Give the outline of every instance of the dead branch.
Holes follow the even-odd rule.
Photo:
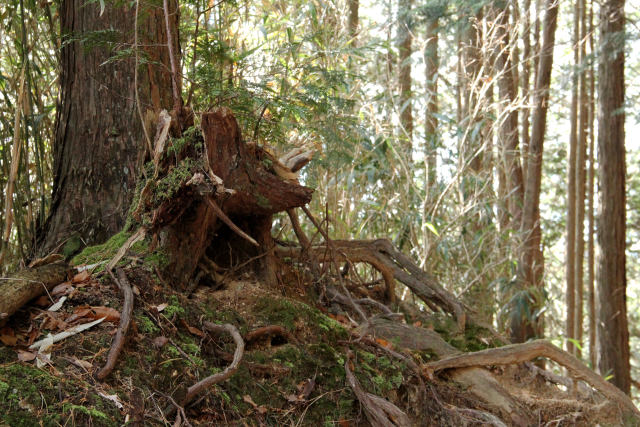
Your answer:
[[[352,351],[348,351],[345,366],[346,378],[349,385],[361,404],[370,423],[375,427],[402,426],[410,426],[411,424],[406,414],[391,402],[367,392],[364,390],[349,367],[353,355]]]
[[[209,376],[189,387],[185,396],[181,403],[183,407],[193,400],[194,397],[210,386],[224,381],[233,375],[236,371],[243,357],[245,344],[239,332],[235,326],[228,324],[219,325],[209,322],[203,322],[204,329],[211,332],[227,332],[232,336],[236,344],[236,348],[232,362],[224,371]]]
[[[600,392],[607,398],[633,414],[640,420],[640,412],[626,394],[594,372],[574,356],[558,348],[545,340],[537,340],[528,343],[508,345],[503,347],[488,349],[476,352],[456,355],[434,362],[429,363],[423,366],[423,372],[428,376],[437,371],[453,368],[478,367],[492,365],[502,365],[522,363],[530,361],[538,357],[546,357],[565,367],[575,379],[584,381]]]
[[[8,277],[4,277],[0,278],[0,324],[32,299],[37,297],[52,289],[52,288],[65,280],[70,269],[66,263],[62,262],[57,262],[30,269],[22,270]]]
[[[258,248],[260,246],[252,237],[248,235],[232,222],[230,218],[222,211],[213,198],[209,197],[206,199],[208,203],[216,214],[225,224],[237,234]]]
[[[116,284],[118,285],[124,296],[124,302],[117,331],[108,354],[106,363],[102,369],[95,375],[96,379],[103,380],[109,375],[115,366],[119,355],[121,353],[130,324],[133,310],[134,300],[133,291],[123,270],[117,267],[117,279],[113,274],[111,270],[107,270]]]

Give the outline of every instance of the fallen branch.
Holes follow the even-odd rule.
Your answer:
[[[352,352],[348,350],[347,359],[345,362],[345,370],[347,382],[360,402],[371,425],[375,427],[400,426],[410,426],[411,424],[409,419],[405,413],[392,403],[384,399],[370,393],[364,391],[361,385],[352,372],[349,365],[353,356]]]
[[[119,324],[104,366],[95,376],[97,380],[104,380],[112,371],[115,365],[124,345],[126,336],[131,322],[134,302],[134,297],[132,289],[123,270],[119,268],[116,271],[118,276],[116,279],[111,270],[107,270],[124,295],[124,301]]]
[[[186,395],[181,402],[182,407],[186,407],[188,403],[192,401],[194,397],[210,386],[224,381],[233,375],[236,371],[243,357],[245,344],[239,332],[235,326],[228,324],[219,325],[209,322],[204,322],[204,329],[211,332],[227,332],[232,336],[236,344],[236,348],[232,362],[225,370],[207,377],[188,388]]]
[[[434,362],[423,365],[423,373],[430,376],[435,372],[445,369],[514,364],[528,362],[538,357],[546,357],[565,367],[575,379],[584,381],[600,392],[608,399],[629,411],[640,420],[640,412],[626,394],[594,372],[575,357],[544,340],[537,340],[528,343],[508,345],[503,347],[488,349],[476,352],[456,355]]]
[[[22,270],[9,277],[4,277],[0,278],[0,324],[31,300],[47,292],[65,280],[70,269],[66,263],[60,262],[56,262],[31,269]]]

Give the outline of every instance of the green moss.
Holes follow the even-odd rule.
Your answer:
[[[267,209],[271,208],[271,205],[268,199],[262,195],[260,194],[255,194],[257,204],[261,207]]]
[[[193,175],[202,166],[200,162],[190,158],[186,158],[168,172],[166,176],[157,181],[154,193],[153,200],[156,205],[158,205],[164,201],[173,198],[184,185]]]
[[[132,233],[122,231],[113,236],[106,242],[102,244],[85,248],[82,252],[74,257],[71,261],[72,265],[78,265],[85,264],[89,265],[110,260],[117,252],[120,247],[128,240]]]
[[[87,415],[91,420],[95,422],[95,418],[100,420],[107,421],[109,425],[116,425],[115,423],[111,423],[108,416],[104,413],[96,409],[74,404],[66,403],[63,406],[63,411],[68,412],[75,411],[82,414]]]
[[[169,305],[165,308],[164,313],[165,317],[169,318],[173,318],[175,316],[182,316],[185,314],[185,310],[180,304],[177,296],[172,294],[169,298]]]
[[[63,425],[70,422],[76,425],[116,426],[121,424],[122,418],[115,406],[104,403],[102,398],[94,395],[85,395],[86,385],[71,377],[65,376],[61,377],[52,375],[47,372],[28,365],[17,363],[0,365],[0,425],[21,426],[56,425]],[[72,416],[68,409],[81,405],[85,410],[77,409],[76,413]]]
[[[144,315],[138,315],[136,317],[138,328],[141,333],[148,334],[154,334],[160,332],[159,328],[155,324],[151,319]]]

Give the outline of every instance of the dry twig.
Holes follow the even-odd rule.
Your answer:
[[[120,321],[108,355],[106,364],[95,376],[97,380],[102,380],[108,376],[114,368],[117,361],[118,357],[122,350],[129,327],[133,310],[134,300],[133,291],[123,270],[119,268],[116,270],[118,277],[114,276],[111,270],[107,270],[113,279],[118,285],[124,296],[124,303],[120,317]]]

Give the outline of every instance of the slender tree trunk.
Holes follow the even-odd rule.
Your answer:
[[[542,297],[544,261],[542,252],[539,208],[542,166],[542,158],[551,73],[553,58],[553,49],[555,42],[555,32],[557,24],[558,4],[557,0],[547,0],[543,30],[541,52],[535,88],[535,98],[528,172],[525,188],[524,207],[521,231],[523,238],[523,245],[520,277],[521,285],[531,293],[534,288],[536,293],[532,295],[533,307],[537,309],[543,304]],[[535,336],[542,337],[544,332],[542,319],[522,319],[522,329],[529,329],[526,323],[530,321],[531,331],[524,335],[525,340]]]
[[[512,227],[516,229],[521,222],[524,194],[522,169],[520,161],[520,153],[518,133],[518,111],[513,107],[517,93],[517,87],[512,70],[513,66],[510,57],[511,50],[508,30],[509,22],[509,9],[506,7],[498,12],[497,28],[498,48],[499,53],[496,59],[498,78],[499,94],[505,117],[502,121],[499,132],[500,146],[503,147],[505,168],[507,181],[508,203]]]
[[[574,57],[572,73],[569,149],[568,169],[567,176],[568,181],[567,196],[568,205],[566,227],[567,236],[566,241],[566,272],[566,304],[567,308],[566,321],[566,343],[567,351],[575,355],[575,346],[573,342],[575,338],[575,272],[576,222],[576,165],[578,114],[578,86],[577,69],[579,65],[579,55],[578,44],[580,35],[578,2],[575,2],[573,10],[573,49]]]
[[[133,45],[135,5],[108,3],[101,16],[99,4],[88,4],[82,0],[63,0],[59,9],[61,32],[65,41],[61,53],[61,93],[56,120],[56,134],[54,144],[54,177],[52,203],[49,216],[37,242],[37,253],[43,254],[57,247],[63,240],[73,236],[71,243],[78,247],[103,241],[123,227],[145,152],[143,129],[135,102],[135,90],[138,90],[142,111],[164,108],[170,109],[172,105],[171,76],[167,51],[165,23],[161,3],[141,5],[138,24],[138,44],[145,47],[146,65],[139,67],[138,88],[134,84],[134,59],[130,58],[109,62],[120,46],[129,47]],[[114,43],[100,42],[90,46],[81,40],[99,31],[110,33]],[[177,41],[177,3],[172,0],[170,23]],[[176,40],[175,51],[179,52]]]
[[[348,7],[349,11],[348,20],[348,27],[349,35],[351,39],[351,45],[355,47],[357,44],[357,38],[359,23],[359,0],[348,0]]]
[[[521,149],[522,155],[522,169],[523,177],[527,175],[526,165],[528,152],[530,143],[530,112],[529,105],[531,92],[530,87],[531,55],[531,15],[530,11],[531,7],[531,0],[525,0],[523,8],[522,34],[523,48],[523,54],[521,80],[522,94],[525,104],[521,111],[522,133],[522,145]]]
[[[588,214],[589,220],[588,243],[588,306],[589,328],[589,355],[592,368],[596,368],[596,321],[595,298],[595,244],[594,240],[595,230],[594,200],[595,178],[595,80],[595,76],[593,63],[589,64],[589,98],[588,102],[589,108],[588,112],[589,134],[589,161],[588,184]],[[589,50],[591,54],[594,52],[593,0],[591,0],[589,11],[589,31],[588,36]]]
[[[598,323],[598,368],[603,375],[612,375],[611,382],[628,395],[630,390],[629,337],[626,306],[625,205],[625,162],[624,129],[625,115],[623,110],[624,102],[624,54],[623,43],[624,25],[624,0],[607,0],[601,4],[600,17],[600,51],[598,70],[598,123],[599,197],[599,207],[598,243],[600,249],[598,258],[597,281],[599,302]]]
[[[437,115],[438,111],[438,104],[437,100],[438,92],[438,80],[437,82],[439,61],[438,52],[438,18],[431,18],[427,20],[426,37],[426,41],[424,59],[425,63],[426,93],[425,139],[426,179],[426,188],[430,191],[434,186],[436,182],[436,158],[438,142],[438,135],[437,133],[438,121]]]
[[[575,262],[575,315],[574,322],[575,338],[581,345],[576,348],[576,355],[580,358],[582,354],[583,318],[584,284],[584,233],[586,177],[586,162],[588,119],[588,100],[586,90],[586,74],[584,70],[584,65],[586,57],[585,41],[587,36],[586,31],[585,0],[579,0],[580,28],[581,26],[579,52],[580,56],[579,93],[579,113],[576,179],[576,231]]]
[[[411,59],[412,50],[411,17],[413,0],[400,0],[398,3],[398,57],[399,73],[398,77],[399,89],[399,104],[401,131],[401,139],[405,140],[408,151],[407,153],[410,159],[411,152],[413,129],[412,102],[412,83],[411,72],[412,68]]]

